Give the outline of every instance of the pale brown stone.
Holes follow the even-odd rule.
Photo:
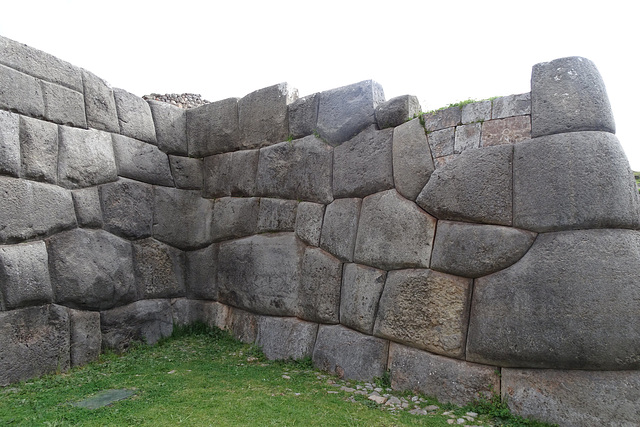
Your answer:
[[[530,115],[518,116],[501,119],[487,121],[483,123],[482,128],[481,146],[483,147],[506,144],[513,144],[531,138],[531,124]]]

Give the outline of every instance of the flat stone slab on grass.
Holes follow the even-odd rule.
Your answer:
[[[123,400],[135,395],[134,390],[122,389],[113,389],[109,390],[106,390],[99,392],[93,396],[88,398],[71,404],[72,406],[85,408],[88,409],[96,409],[108,406],[118,401]]]

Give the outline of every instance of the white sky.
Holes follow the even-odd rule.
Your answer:
[[[640,36],[636,3],[628,0],[610,0],[606,2],[549,0],[523,1],[412,0],[364,1],[357,0],[287,1],[106,0],[0,0],[0,34],[47,52],[97,74],[111,84],[140,96],[151,93],[198,93],[210,101],[243,96],[251,91],[286,81],[303,96],[368,79],[381,83],[387,99],[404,94],[417,95],[425,111],[470,98],[477,99],[529,92],[532,65],[566,56],[582,56],[592,60],[600,70],[607,88],[617,126],[617,134],[634,170],[640,170],[640,140],[632,129],[640,100],[640,56],[637,52]]]

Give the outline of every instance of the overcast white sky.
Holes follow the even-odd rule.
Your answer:
[[[470,98],[477,99],[529,92],[532,65],[566,56],[583,56],[595,62],[606,84],[617,125],[617,134],[634,170],[640,170],[640,141],[632,126],[638,119],[640,56],[637,52],[640,36],[636,3],[628,0],[610,0],[606,2],[546,0],[527,1],[405,0],[382,1],[368,0],[278,1],[112,0],[106,1],[74,0],[1,1],[0,34],[42,50],[97,74],[113,85],[140,96],[151,93],[198,93],[210,101],[242,96],[257,89],[286,81],[303,96],[372,78],[383,86],[387,99],[404,94],[417,95],[425,111]]]

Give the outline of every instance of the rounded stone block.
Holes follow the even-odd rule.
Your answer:
[[[257,325],[257,333],[256,344],[260,346],[267,359],[272,360],[289,360],[287,359],[299,360],[312,355],[318,329],[318,324],[303,321],[292,317],[282,317],[260,316]]]
[[[246,198],[225,197],[216,200],[213,209],[212,233],[214,241],[227,240],[233,238],[238,238],[247,236],[257,233],[257,229],[258,219],[261,207],[261,199],[256,197]]]
[[[30,116],[39,118],[44,116],[44,102],[41,83],[39,80],[0,64],[0,108],[13,111]]]
[[[83,93],[72,89],[45,81],[41,81],[43,97],[45,106],[45,113],[44,118],[49,121],[56,123],[85,128],[87,128],[87,122],[85,112],[85,101]]]
[[[343,270],[342,285],[340,299],[340,323],[348,327],[363,333],[372,335],[375,319],[375,315],[378,309],[378,303],[383,290],[387,272],[366,266],[350,263],[343,266]]]
[[[49,275],[47,250],[44,242],[39,241],[16,245],[0,246],[0,304],[1,309],[12,309],[32,305],[51,303],[54,299]]]
[[[322,223],[322,232],[320,238],[320,247],[331,253],[344,261],[350,262],[353,261],[353,255],[358,227],[358,220],[362,203],[362,200],[357,198],[349,198],[347,199],[338,199],[326,206],[325,211],[324,220]]]
[[[417,96],[407,95],[403,95],[391,99],[379,105],[375,110],[375,114],[378,127],[381,129],[398,126],[411,119],[417,117],[421,110],[421,108]]]
[[[306,320],[323,323],[339,323],[339,318],[342,270],[342,262],[328,253],[319,248],[310,247],[305,249],[301,269],[301,283],[298,295],[299,303],[298,317]]]
[[[425,131],[418,118],[395,127],[393,133],[393,177],[396,190],[404,197],[410,200],[415,200],[418,195],[427,182],[435,169],[430,148]]]

